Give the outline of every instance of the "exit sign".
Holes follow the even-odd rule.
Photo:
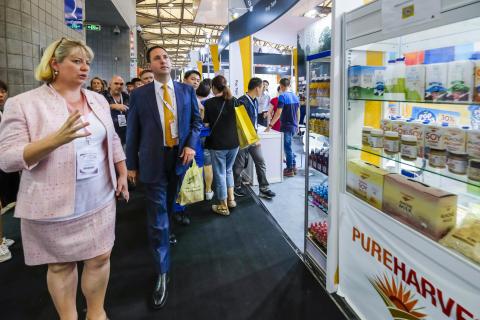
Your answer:
[[[87,29],[85,30],[94,31],[101,31],[101,25],[97,24],[86,24],[85,28]]]

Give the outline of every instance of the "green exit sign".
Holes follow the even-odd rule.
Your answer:
[[[101,31],[101,25],[97,24],[86,24],[85,28],[87,29],[85,30],[94,31]]]

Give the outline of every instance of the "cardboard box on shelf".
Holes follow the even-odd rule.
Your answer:
[[[383,211],[388,214],[405,223],[410,225],[424,234],[437,241],[450,231],[456,225],[457,201],[457,195],[448,192],[434,187],[429,186],[417,181],[406,178],[398,174],[392,174],[385,177],[383,196]]]
[[[385,67],[367,66],[361,66],[357,65],[349,68],[348,73],[348,91],[350,99],[384,99],[382,98],[384,91],[384,82],[383,80]]]
[[[348,161],[347,170],[347,190],[353,194],[377,208],[381,210],[382,208],[384,181],[384,177],[389,174],[389,172],[378,167],[358,159]]]

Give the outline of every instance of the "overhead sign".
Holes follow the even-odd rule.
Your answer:
[[[250,10],[238,18],[230,22],[227,27],[224,28],[219,40],[219,51],[221,51],[227,47],[229,43],[232,43],[253,34],[267,26],[276,20],[293,7],[300,0],[259,0],[257,1],[250,1],[253,5]]]
[[[340,272],[339,290],[362,319],[376,320],[477,320],[480,316],[479,298],[480,294],[480,270],[475,266],[413,231],[402,225],[383,213],[374,210],[359,201],[354,201],[350,196],[343,194],[341,198],[342,207],[340,226],[339,268]]]
[[[440,15],[441,9],[441,0],[382,0],[382,12],[383,30],[389,30],[404,26],[424,23],[435,19]]]
[[[89,23],[85,24],[85,29],[91,31],[101,31],[101,25],[97,24],[92,24]]]
[[[72,29],[77,30],[83,30],[83,0],[64,0],[64,17],[66,25]]]

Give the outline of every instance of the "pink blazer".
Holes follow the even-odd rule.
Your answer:
[[[0,169],[6,172],[22,171],[21,179],[15,212],[16,217],[35,220],[64,217],[73,214],[75,205],[76,167],[76,161],[74,145],[73,141],[58,148],[38,163],[28,166],[24,160],[23,154],[25,146],[32,142],[37,141],[58,130],[65,122],[69,115],[65,100],[46,84],[40,87],[16,96],[7,100],[0,128]],[[111,117],[109,104],[102,95],[87,90],[83,90],[89,106],[105,127],[107,132],[107,148],[109,167],[113,186],[116,187],[116,177],[114,164],[126,159],[119,138],[115,131]]]

